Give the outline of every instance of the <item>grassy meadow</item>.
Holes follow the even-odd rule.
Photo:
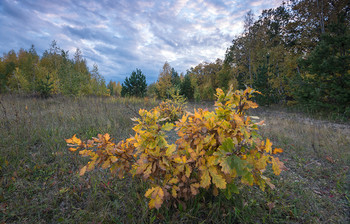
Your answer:
[[[110,175],[108,171],[99,169],[79,177],[79,169],[88,161],[78,155],[67,150],[65,140],[75,134],[83,140],[107,132],[117,141],[124,139],[133,134],[131,118],[135,116],[139,108],[149,109],[156,105],[156,101],[149,99],[144,100],[89,97],[75,98],[61,97],[42,99],[5,95],[0,98],[0,223],[348,223],[350,204],[350,177],[349,173],[350,157],[350,125],[333,123],[328,121],[311,119],[304,115],[262,108],[250,112],[264,120],[266,125],[261,127],[260,131],[263,136],[271,139],[275,147],[281,147],[285,151],[279,156],[287,168],[279,177],[274,176],[271,169],[266,172],[276,186],[275,190],[267,189],[264,193],[256,187],[243,187],[233,199],[228,200],[222,195],[214,197],[211,192],[201,192],[195,199],[179,204],[177,208],[164,206],[159,210],[148,210],[147,199],[143,196],[148,185],[141,180],[126,177],[121,180]],[[209,107],[213,105],[190,104],[187,108],[202,107]]]

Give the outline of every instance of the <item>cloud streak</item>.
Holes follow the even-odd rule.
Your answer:
[[[148,83],[155,81],[164,62],[168,61],[176,70],[183,72],[203,61],[213,61],[217,58],[223,58],[226,49],[230,44],[234,36],[242,32],[244,14],[252,8],[256,16],[260,14],[261,10],[279,6],[283,0],[268,1],[254,0],[247,1],[239,0],[191,0],[155,1],[129,0],[88,0],[84,1],[64,0],[57,1],[41,0],[34,1],[26,0],[21,1],[3,0],[0,3],[0,23],[1,29],[0,42],[1,40],[0,51],[5,53],[12,49],[29,48],[31,44],[35,45],[38,52],[41,53],[48,48],[52,40],[56,40],[59,46],[73,55],[76,48],[80,48],[90,67],[95,63],[99,64],[100,73],[108,80],[123,81],[134,69],[139,68],[146,74]]]

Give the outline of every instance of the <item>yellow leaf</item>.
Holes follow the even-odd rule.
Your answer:
[[[77,139],[75,134],[72,138],[73,144],[77,144],[80,145],[82,141],[78,138]]]
[[[262,155],[262,157],[256,161],[255,166],[258,170],[264,170],[266,168],[267,162],[270,156],[266,156]]]
[[[179,190],[179,187],[175,185],[173,185],[172,190],[172,195],[175,199],[177,196],[177,190]]]
[[[153,199],[151,199],[149,203],[149,208],[152,209],[155,207],[155,200]]]
[[[176,145],[174,144],[171,145],[170,144],[166,151],[166,156],[171,157],[169,156],[173,156],[172,155],[176,149]]]
[[[93,160],[89,162],[87,166],[87,171],[90,171],[94,169],[95,167],[95,162],[97,161]]]
[[[275,175],[280,175],[281,171],[284,166],[283,162],[280,161],[279,158],[275,157],[271,157],[272,167],[273,171]]]
[[[149,198],[149,197],[155,189],[153,186],[152,188],[148,189],[145,194],[145,197]]]
[[[179,164],[186,163],[187,159],[186,160],[186,156],[181,156],[183,157],[176,156],[178,157],[174,158],[174,162],[179,163]]]
[[[194,117],[198,119],[201,119],[202,117],[201,113],[199,111],[195,111]]]
[[[158,186],[159,187],[155,187],[152,193],[150,202],[149,203],[149,207],[150,209],[154,208],[159,209],[161,206],[163,202],[164,194],[164,192],[162,188]]]
[[[205,188],[209,187],[209,186],[211,182],[211,178],[209,174],[209,172],[206,168],[202,173],[201,177],[201,181],[200,183],[201,187]]]
[[[182,161],[181,157],[178,156],[174,158],[174,162],[179,163],[179,164],[183,162]]]
[[[209,168],[210,176],[212,177],[212,181],[217,187],[221,189],[225,189],[226,187],[226,182],[224,178],[224,177],[221,176],[218,172],[216,168],[217,167],[212,166],[210,167]]]
[[[217,157],[215,156],[209,156],[207,159],[207,165],[208,167],[216,165],[216,163],[215,162]]]
[[[66,143],[69,144],[74,144],[72,139],[65,139]]]
[[[65,140],[67,144],[76,144],[80,145],[81,144],[81,140],[77,138],[75,134],[74,134],[72,138],[71,139],[67,139]]]
[[[175,178],[170,179],[169,183],[172,184],[177,184],[179,181],[177,177],[173,177]]]
[[[186,164],[185,167],[186,169],[185,174],[187,178],[189,178],[191,174],[191,167],[190,166]]]
[[[82,176],[85,174],[87,167],[88,166],[83,166],[85,167],[81,168],[79,175]]]
[[[197,156],[196,152],[190,147],[188,147],[187,150],[193,160],[196,160]],[[197,150],[199,146],[197,144]]]
[[[268,153],[270,153],[272,144],[269,139],[266,139],[265,151]]]
[[[152,165],[148,164],[147,163],[148,167],[147,168],[143,173],[144,178],[148,178],[152,172]]]
[[[200,153],[203,148],[203,144],[201,143],[197,145],[196,148],[196,153],[195,151],[196,155],[200,154]]]
[[[172,123],[167,123],[162,126],[162,130],[166,131],[170,131],[174,126]]]
[[[157,210],[158,209],[162,206],[163,202],[164,193],[162,189],[160,188],[159,192],[162,192],[162,195],[158,194],[156,198],[154,199],[155,201],[154,206]]]
[[[109,159],[108,159],[102,164],[101,168],[104,169],[105,169],[111,166],[109,165],[111,164]]]
[[[112,163],[114,163],[119,160],[118,159],[116,156],[111,156],[110,159]]]

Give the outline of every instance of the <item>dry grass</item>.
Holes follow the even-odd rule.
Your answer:
[[[158,211],[148,211],[147,201],[143,196],[147,185],[141,181],[128,178],[121,180],[111,177],[106,171],[98,170],[89,173],[82,177],[77,176],[78,169],[87,161],[67,150],[64,139],[76,134],[84,140],[100,133],[109,133],[118,141],[132,134],[132,123],[130,118],[134,117],[139,108],[150,108],[157,103],[153,100],[102,98],[55,98],[45,100],[12,96],[0,96],[0,223],[160,223],[164,222],[185,223],[349,223],[349,173],[350,129],[349,125],[338,125],[328,122],[316,121],[293,114],[272,112],[267,110],[259,111],[255,114],[266,120],[267,125],[261,129],[262,136],[271,138],[276,145],[285,149],[281,157],[289,169],[279,177],[272,177],[277,189],[263,192],[256,188],[242,188],[240,194],[230,201],[221,196],[214,197],[204,191],[196,198],[176,208],[163,208]],[[189,108],[200,107],[192,104]],[[203,107],[211,107],[208,103]]]
[[[283,178],[279,184],[284,184],[286,192],[283,194],[288,194],[286,202],[293,204],[296,212],[305,217],[302,221],[318,223],[346,223],[349,219],[349,190],[350,141],[350,124],[337,124],[322,120],[311,119],[299,114],[262,110],[258,115],[268,124],[261,129],[262,135],[270,138],[279,146],[285,149],[282,157],[288,169],[281,177]]]

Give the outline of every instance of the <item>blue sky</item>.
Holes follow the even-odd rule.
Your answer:
[[[141,69],[146,76],[148,84],[156,80],[165,60],[179,72],[184,72],[191,67],[205,61],[210,62],[218,58],[224,58],[225,51],[234,37],[242,32],[244,16],[251,8],[257,18],[263,9],[274,8],[281,4],[283,0],[179,0],[169,1],[115,0],[42,0],[0,0],[0,54],[13,49],[17,52],[20,48],[29,49],[33,43],[40,56],[47,49],[54,39],[63,50],[69,50],[69,54],[72,58],[77,47],[81,50],[91,70],[94,63],[98,65],[100,73],[108,80],[122,81],[137,68]]]

